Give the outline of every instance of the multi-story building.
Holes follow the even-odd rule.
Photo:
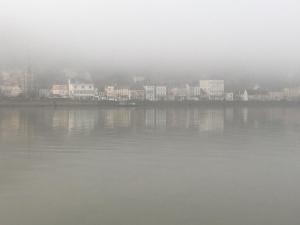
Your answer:
[[[188,94],[188,89],[185,87],[172,87],[174,88],[170,88],[168,92],[168,99],[173,101],[174,100],[178,101],[182,101],[187,99],[189,95]]]
[[[270,99],[269,92],[267,90],[261,89],[250,89],[248,90],[247,91],[247,97],[249,101],[269,101]]]
[[[70,80],[68,80],[68,87],[69,97],[77,99],[91,99],[95,97],[97,93],[97,91],[95,88],[93,83],[89,83],[81,82],[77,81],[73,82]]]
[[[194,86],[196,87],[192,87],[192,96],[195,97],[200,97],[201,95],[201,90],[200,86]]]
[[[167,87],[165,86],[161,86],[151,85],[149,86],[144,86],[145,94],[145,99],[151,101],[157,101],[166,100],[167,98]]]
[[[41,98],[49,98],[51,94],[51,91],[48,89],[39,89],[38,92],[38,97]]]
[[[145,90],[143,89],[131,89],[130,92],[131,100],[136,100],[141,101],[145,100]]]
[[[174,101],[176,97],[177,92],[177,88],[175,87],[170,88],[168,89],[167,98],[169,100]]]
[[[14,97],[25,94],[25,89],[24,87],[25,81],[24,82],[25,77],[25,72],[21,70],[11,70],[9,71],[2,71],[0,74],[0,89],[1,95],[9,97]]]
[[[284,91],[283,89],[285,99],[290,100],[299,100],[300,98],[300,87],[294,87],[292,88],[284,88]]]
[[[199,83],[200,88],[210,101],[211,100],[223,100],[224,98],[224,80],[200,80]]]
[[[188,84],[185,85],[186,93],[186,99],[189,100],[198,100],[200,99],[201,91],[200,87],[198,86],[191,86]]]
[[[115,87],[110,85],[111,86],[105,86],[104,95],[107,99],[108,100],[115,100],[116,98],[116,96]]]
[[[115,89],[116,98],[119,100],[130,100],[131,96],[130,89],[128,88],[119,88]]]
[[[129,88],[121,87],[110,86],[112,85],[108,86],[105,86],[104,92],[104,96],[106,100],[114,101],[121,100],[130,100],[131,98],[131,93]]]
[[[145,100],[151,101],[155,101],[156,100],[155,95],[156,97],[155,91],[156,93],[156,87],[153,85],[149,86],[144,86],[145,94]]]
[[[155,100],[159,101],[164,100],[166,100],[167,96],[167,87],[165,86],[156,86],[155,91]]]
[[[52,97],[58,97],[65,98],[69,96],[69,94],[68,85],[60,84],[57,84],[53,85],[50,91]]]

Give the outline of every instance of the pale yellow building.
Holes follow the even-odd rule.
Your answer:
[[[224,98],[224,80],[200,80],[199,83],[200,88],[210,101],[211,100],[223,100]]]

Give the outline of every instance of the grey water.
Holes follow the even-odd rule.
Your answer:
[[[0,108],[0,225],[7,225],[190,225],[294,225],[300,222],[300,108],[276,107],[254,107],[246,108],[238,107],[182,108],[178,107],[156,108],[124,108],[120,107],[112,108],[25,108]]]

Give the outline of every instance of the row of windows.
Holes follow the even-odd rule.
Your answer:
[[[88,85],[82,85],[76,86],[78,85],[74,85],[74,89],[80,89],[78,88],[85,89],[93,89],[93,86],[92,85],[86,86]]]
[[[93,95],[94,93],[94,91],[86,90],[77,90],[73,91],[73,94],[89,94]]]

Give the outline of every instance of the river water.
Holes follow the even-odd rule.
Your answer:
[[[178,107],[168,108],[50,108],[19,108],[0,108],[0,225],[7,225],[200,225],[290,225],[300,224],[300,108],[268,107],[234,108],[183,108]]]

